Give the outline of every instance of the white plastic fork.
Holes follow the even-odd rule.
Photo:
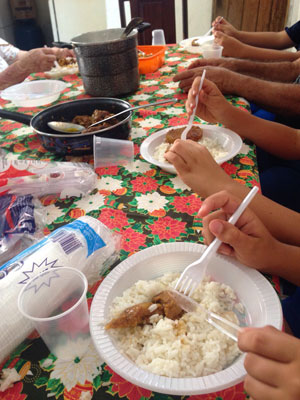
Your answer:
[[[214,28],[215,27],[211,27],[203,36],[205,37],[209,35],[210,35],[210,34]],[[216,24],[216,27],[223,19],[223,17],[221,17]]]
[[[208,264],[211,258],[217,251],[221,243],[219,239],[215,238],[212,243],[208,246],[200,258],[185,268],[178,280],[175,286],[175,290],[182,293],[187,296],[191,296],[194,291],[198,285],[202,282],[204,276],[205,276]],[[255,186],[247,195],[237,209],[229,219],[228,222],[234,225],[251,201],[257,192],[259,188]]]
[[[237,342],[238,338],[238,334],[242,328],[238,325],[231,321],[207,309],[202,305],[191,298],[186,296],[179,292],[173,289],[169,289],[175,299],[177,303],[184,311],[188,312],[201,311],[205,313],[205,318],[207,322],[223,333],[228,336],[232,339]]]
[[[195,107],[191,116],[189,119],[188,125],[187,126],[184,130],[181,135],[181,139],[184,140],[188,139],[187,138],[187,135],[192,126],[194,119],[196,111],[198,104],[199,95],[202,88],[203,84],[205,78],[206,70],[204,69],[201,79],[198,92],[195,101]]]

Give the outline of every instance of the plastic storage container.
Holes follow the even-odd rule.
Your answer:
[[[139,56],[139,72],[140,74],[144,74],[154,72],[160,68],[164,63],[166,46],[156,46],[146,45],[144,46],[138,46],[138,49],[143,52],[147,54],[147,56]]]

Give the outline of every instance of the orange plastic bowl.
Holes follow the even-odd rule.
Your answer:
[[[143,46],[138,46],[138,49],[147,54],[149,56],[145,57],[140,57],[139,55],[139,72],[140,74],[144,74],[154,72],[158,70],[164,63],[165,57],[165,52],[166,46],[156,46],[147,45]]]

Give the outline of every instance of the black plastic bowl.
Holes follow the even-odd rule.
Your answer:
[[[92,115],[95,109],[105,110],[115,114],[131,107],[129,103],[123,100],[116,98],[108,98],[90,98],[71,101],[52,106],[40,112],[33,117],[23,114],[0,109],[0,117],[11,119],[31,126],[34,131],[39,137],[45,149],[59,155],[70,155],[79,156],[93,153],[93,139],[95,135],[109,138],[126,140],[129,136],[131,128],[131,121],[132,111],[128,111],[117,118],[119,122],[112,127],[107,128],[94,132],[83,134],[66,134],[55,131],[48,126],[48,122],[53,121],[63,121],[70,122],[77,115]]]

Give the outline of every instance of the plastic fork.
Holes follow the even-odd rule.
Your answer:
[[[200,92],[202,88],[203,84],[205,78],[206,70],[204,69],[201,79],[198,93],[197,94],[195,101],[195,107],[192,114],[190,118],[187,126],[184,130],[181,135],[181,139],[186,141],[187,135],[192,126],[194,119],[198,103],[198,100]]]
[[[238,340],[238,332],[240,332],[242,328],[238,325],[231,321],[207,309],[202,305],[197,302],[191,298],[184,295],[176,290],[169,289],[175,299],[177,303],[184,311],[188,312],[201,311],[205,313],[205,318],[207,322],[223,333],[228,336],[232,339],[237,342]]]
[[[210,34],[212,31],[214,27],[212,27],[203,35],[204,37],[210,35]],[[221,17],[217,23],[216,26],[223,20],[223,17]]]
[[[174,289],[180,292],[187,296],[191,296],[196,288],[202,281],[206,273],[207,267],[211,258],[217,251],[221,243],[219,239],[215,238],[212,243],[208,246],[200,258],[185,268],[178,280]],[[251,191],[247,195],[234,213],[229,219],[228,222],[234,225],[251,201],[257,192],[259,187],[253,187]]]

